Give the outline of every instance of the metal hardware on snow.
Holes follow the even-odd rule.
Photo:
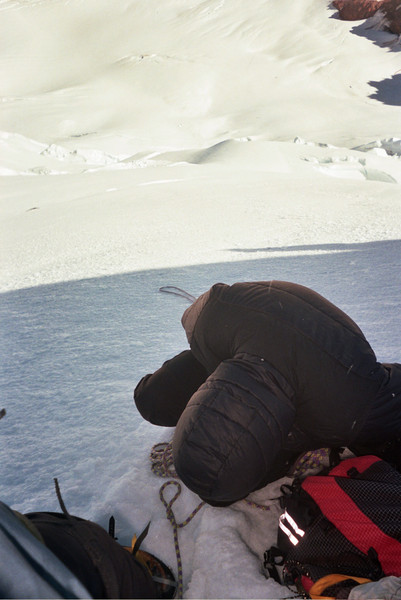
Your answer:
[[[62,497],[60,488],[59,483],[57,478],[54,478],[54,482],[57,498],[59,502],[60,507],[65,516],[71,518],[71,517],[66,507]]]
[[[168,293],[183,297],[188,300],[191,304],[196,301],[196,297],[182,289],[178,287],[174,286],[164,286],[159,288],[160,293],[161,292]]]
[[[150,520],[147,525],[140,535],[137,537],[135,542],[132,548],[132,554],[135,558],[135,556],[139,549],[143,541],[146,537],[148,535],[150,524]]]
[[[115,537],[115,519],[113,515],[112,515],[109,520],[109,524],[108,531],[109,535],[115,540],[117,541],[118,539],[119,538]]]

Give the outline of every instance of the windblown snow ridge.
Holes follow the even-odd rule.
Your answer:
[[[142,169],[151,167],[197,165],[218,165],[227,169],[233,168],[253,171],[283,173],[292,172],[303,172],[311,167],[321,174],[344,178],[373,180],[390,183],[399,183],[399,161],[401,155],[401,139],[396,137],[373,141],[353,148],[339,148],[329,144],[312,142],[296,137],[293,141],[283,142],[272,141],[250,137],[224,140],[205,148],[197,149],[163,150],[152,150],[140,152],[131,156],[111,154],[97,148],[70,148],[53,143],[48,145],[19,134],[2,132],[0,138],[3,159],[0,168],[0,176],[24,176],[81,174],[107,170],[119,170]]]

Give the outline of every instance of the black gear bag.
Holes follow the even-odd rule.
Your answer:
[[[380,458],[371,455],[345,459],[325,474],[308,476],[303,481],[295,480],[293,486],[282,486],[281,504],[283,511],[279,519],[278,545],[266,551],[264,557],[264,566],[271,576],[283,583],[297,585],[298,589],[308,592],[316,581],[326,576],[333,574],[368,580],[376,580],[389,575],[401,576],[401,474]]]

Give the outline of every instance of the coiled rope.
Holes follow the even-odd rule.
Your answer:
[[[151,467],[152,472],[159,477],[172,478],[171,480],[164,483],[159,490],[159,497],[166,510],[166,515],[173,529],[174,546],[177,564],[177,585],[176,598],[181,599],[183,596],[183,571],[181,554],[179,545],[178,530],[188,525],[205,504],[202,500],[198,505],[182,523],[177,523],[172,507],[174,503],[178,498],[181,493],[181,484],[177,481],[178,476],[174,467],[171,442],[162,442],[156,444],[152,447],[150,455]],[[305,474],[309,469],[321,466],[329,454],[329,448],[323,448],[318,450],[309,451],[302,455],[295,464],[292,474],[295,477],[299,477]],[[253,508],[265,511],[270,511],[270,506],[257,503],[247,499],[241,501]],[[167,501],[164,496],[165,489],[172,485],[176,486],[176,491],[171,500]]]
[[[321,467],[330,456],[330,448],[321,448],[314,450],[308,451],[301,455],[295,463],[292,469],[291,474],[292,477],[301,478],[306,475],[309,470]]]
[[[150,455],[151,465],[151,469],[154,474],[161,477],[167,477],[178,478],[173,462],[172,449],[172,442],[163,442],[156,444],[152,447]]]

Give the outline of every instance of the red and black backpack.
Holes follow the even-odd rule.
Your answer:
[[[401,474],[386,462],[375,456],[363,456],[344,460],[325,474],[308,476],[302,481],[295,480],[292,486],[283,486],[281,504],[283,511],[279,519],[278,540],[277,546],[265,551],[264,565],[271,575],[282,582],[296,585],[307,591],[318,580],[330,574],[338,574],[369,579],[374,581],[390,575],[401,576]]]

